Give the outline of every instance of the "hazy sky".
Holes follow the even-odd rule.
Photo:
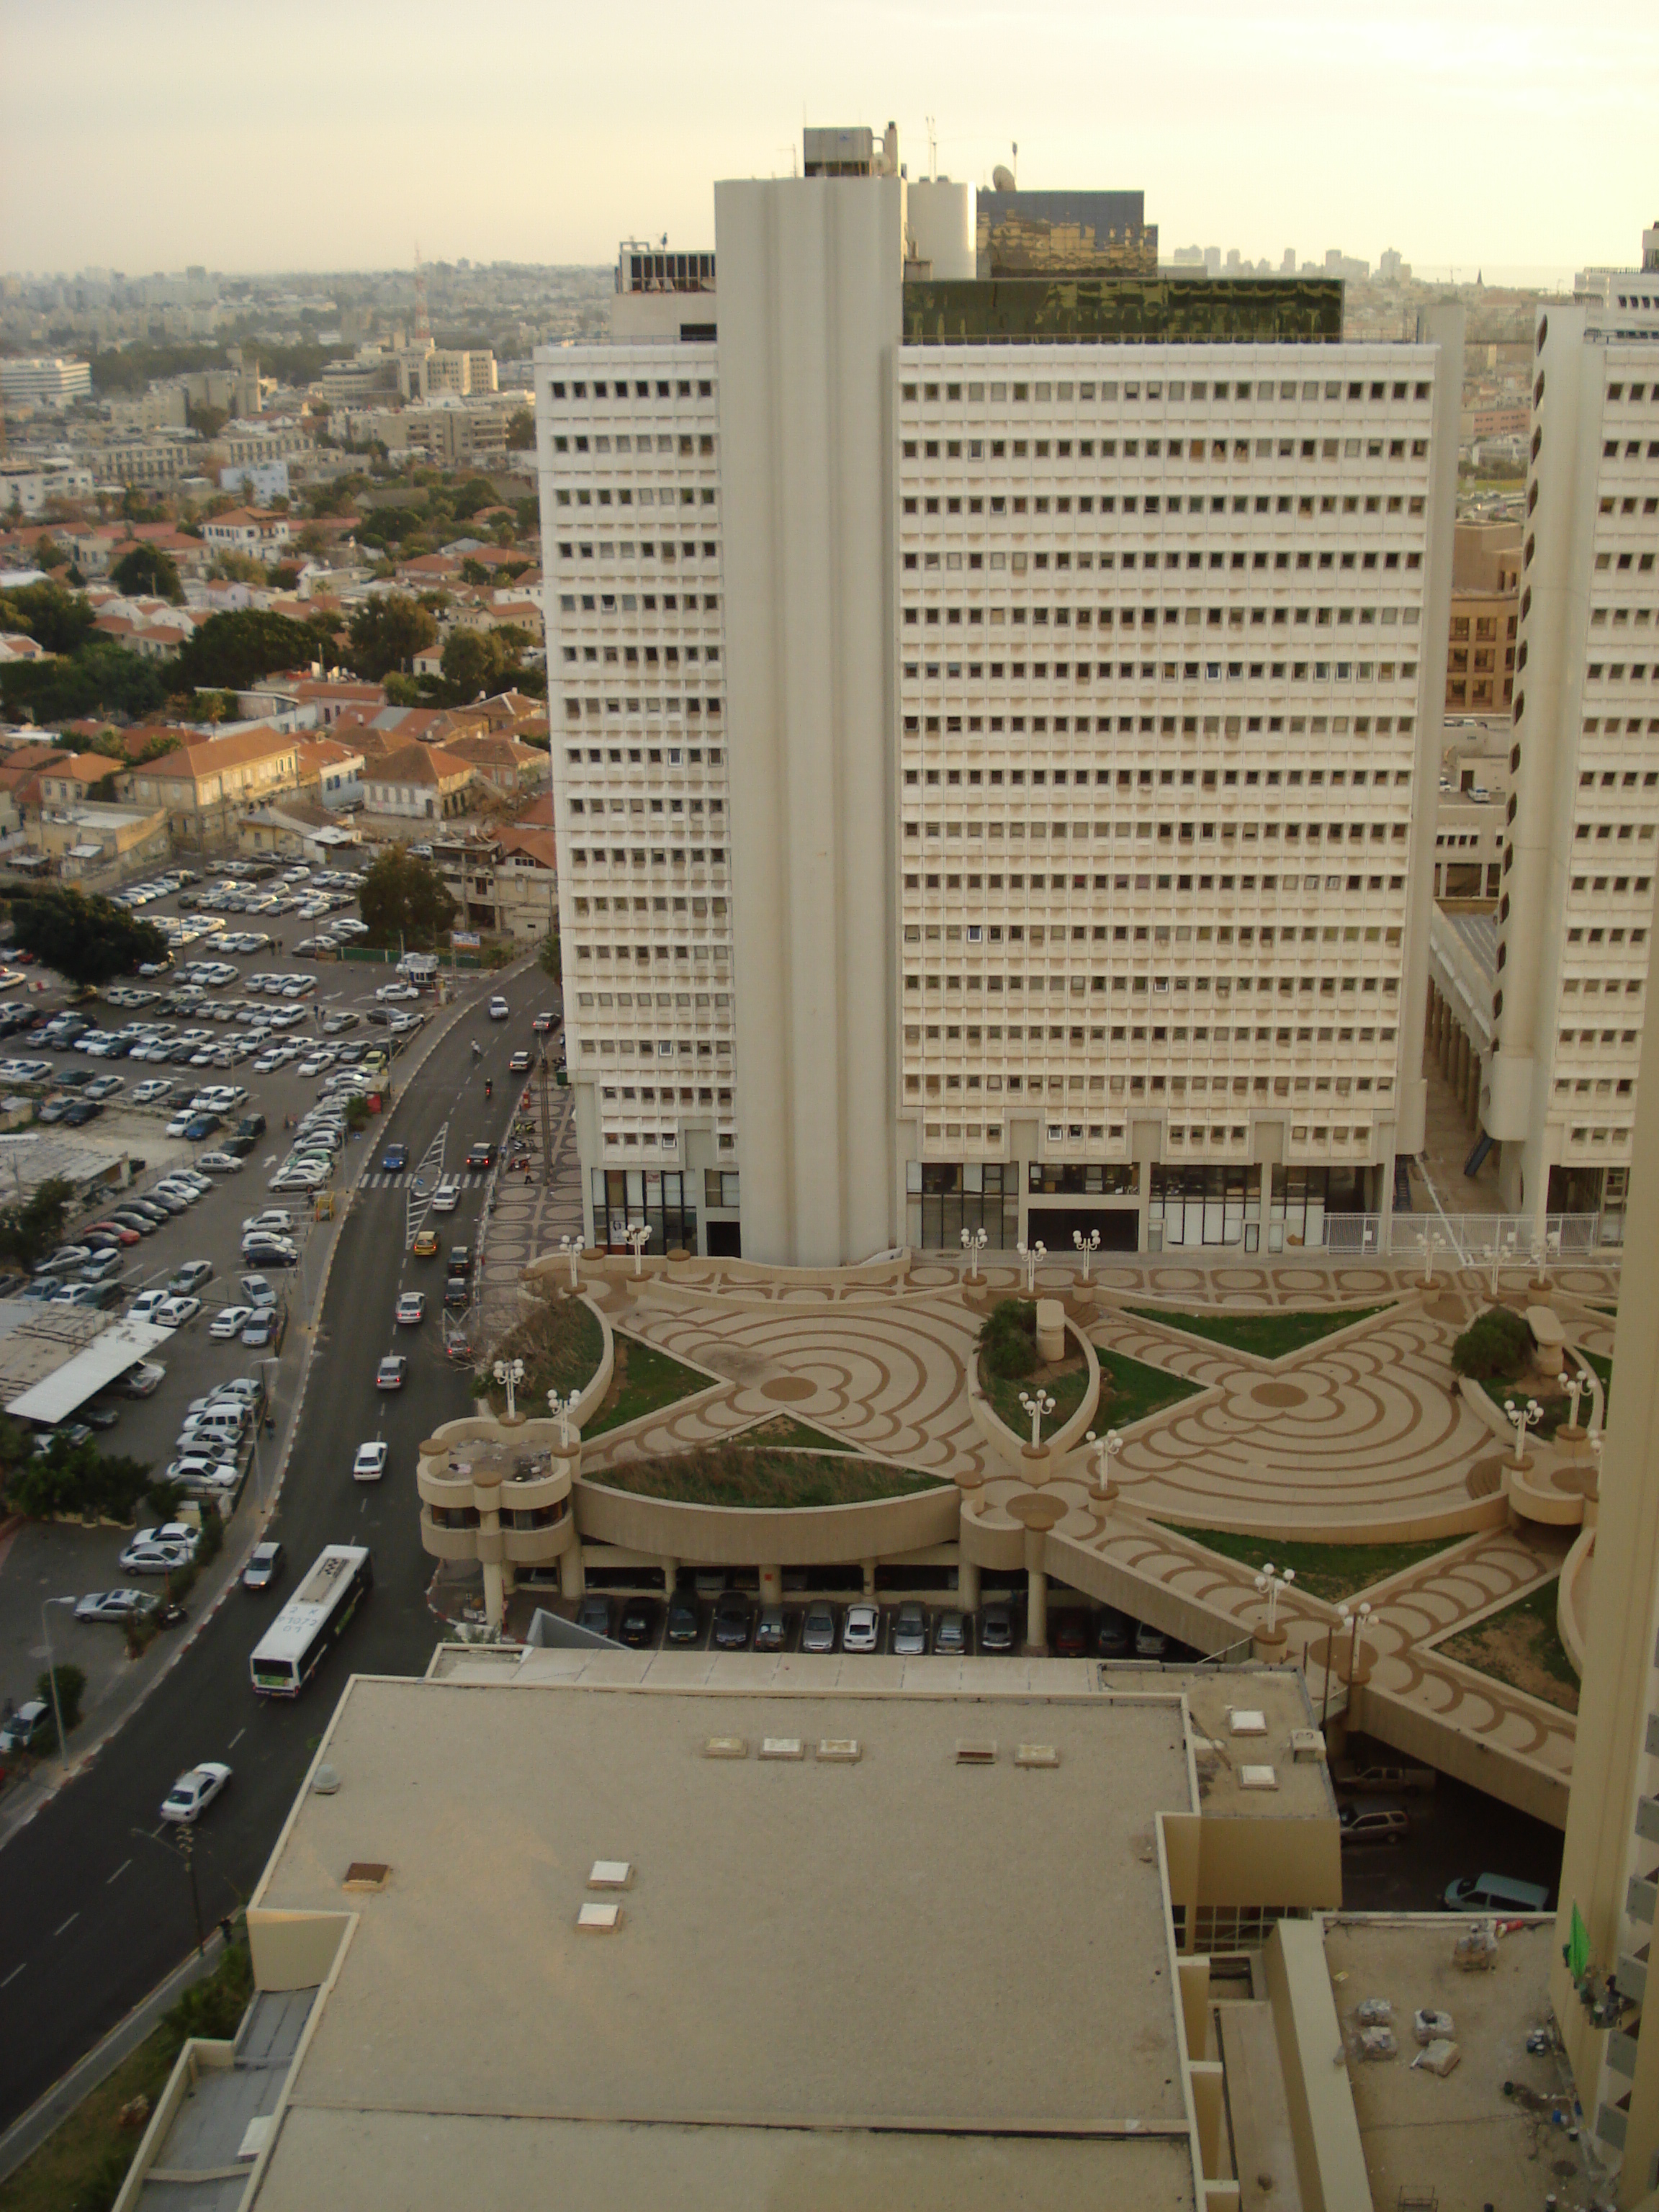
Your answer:
[[[1189,242],[1317,258],[1331,245],[1371,260],[1394,244],[1423,272],[1629,264],[1659,209],[1659,10],[1650,0],[1278,0],[1258,13],[1228,0],[892,0],[811,8],[758,0],[572,7],[567,0],[0,0],[0,267],[14,270],[356,269],[441,258],[608,262],[622,236],[668,234],[681,247],[713,245],[713,178],[788,171],[802,122],[897,124],[911,174],[927,170],[927,115],[937,118],[939,171],[982,184],[1017,139],[1023,185],[1141,187],[1165,250]]]

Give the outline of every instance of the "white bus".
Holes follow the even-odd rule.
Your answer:
[[[252,1682],[257,1693],[296,1697],[373,1586],[372,1556],[366,1546],[334,1545],[326,1547],[251,1656]]]

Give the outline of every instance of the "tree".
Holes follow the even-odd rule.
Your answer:
[[[183,604],[184,597],[177,565],[164,550],[146,543],[139,543],[121,556],[111,569],[111,580],[118,591],[128,597],[158,596],[176,605]]]
[[[246,610],[211,616],[188,639],[173,662],[173,683],[179,688],[212,688],[240,692],[276,670],[307,665],[317,654],[316,634],[308,624],[267,611]]]
[[[131,484],[125,489],[121,503],[121,514],[126,520],[135,523],[155,523],[167,520],[165,509],[137,484]]]
[[[368,601],[350,617],[349,660],[357,673],[371,681],[380,681],[390,670],[406,668],[415,654],[435,641],[438,629],[433,616],[406,594],[394,592]]]
[[[517,624],[503,624],[491,630],[458,629],[446,641],[441,662],[447,701],[451,705],[465,704],[482,694],[489,695],[510,687],[519,673],[522,653],[530,644],[529,634]]]
[[[81,1704],[88,1680],[83,1670],[73,1663],[65,1662],[41,1673],[36,1681],[36,1697],[53,1707],[66,1735],[77,1726],[82,1717]]]
[[[60,542],[48,536],[44,536],[36,541],[33,551],[33,565],[46,572],[70,565],[70,558],[69,549]]]
[[[453,514],[459,519],[469,520],[481,510],[496,505],[499,500],[494,486],[485,477],[477,476],[470,478],[453,494],[450,502]]]
[[[1454,1372],[1474,1380],[1502,1379],[1516,1380],[1521,1376],[1534,1348],[1530,1330],[1522,1316],[1509,1308],[1487,1308],[1454,1343],[1449,1358]]]
[[[62,1178],[47,1178],[22,1203],[0,1206],[0,1254],[26,1267],[31,1267],[60,1241],[67,1212],[75,1195],[73,1186]]]
[[[85,598],[52,580],[12,587],[0,605],[5,607],[7,626],[20,629],[33,637],[46,653],[70,654],[94,635],[94,612]]]
[[[425,693],[422,688],[425,679],[418,679],[392,670],[382,680],[382,685],[388,704],[399,707],[419,707],[425,703]]]
[[[359,893],[360,910],[372,944],[386,946],[399,943],[430,948],[452,924],[458,911],[457,904],[432,862],[410,854],[403,845],[395,845],[380,855],[362,878]]]
[[[18,887],[10,894],[15,941],[76,984],[94,986],[136,969],[142,963],[160,963],[167,957],[167,940],[159,929],[105,897],[54,884]]]
[[[562,962],[559,934],[556,926],[544,939],[538,951],[538,966],[556,982],[562,982]]]
[[[527,408],[519,408],[509,416],[505,434],[505,443],[508,450],[521,450],[533,447],[536,441],[535,420],[533,411]]]
[[[188,425],[198,433],[204,441],[210,441],[217,437],[229,419],[228,410],[222,407],[203,404],[199,405],[192,403],[187,405],[186,414]]]
[[[40,663],[15,662],[0,666],[0,705],[13,717],[27,712],[41,726],[61,723],[75,718],[115,714],[137,720],[163,704],[167,688],[157,664],[132,651],[100,639],[82,647],[70,657]]]

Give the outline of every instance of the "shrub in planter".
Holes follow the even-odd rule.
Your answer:
[[[36,1682],[36,1696],[49,1705],[52,1702],[54,1678],[56,1682],[58,1705],[65,1734],[72,1730],[81,1720],[81,1700],[86,1686],[87,1678],[82,1669],[70,1662],[59,1662],[53,1669],[41,1673]]]
[[[1030,1374],[1038,1364],[1036,1339],[1036,1304],[1011,1298],[999,1301],[981,1327],[978,1338],[990,1373],[1001,1378],[1013,1378]]]
[[[1519,1379],[1536,1347],[1530,1331],[1522,1316],[1507,1308],[1493,1307],[1482,1313],[1454,1344],[1450,1361],[1455,1373],[1472,1380]]]

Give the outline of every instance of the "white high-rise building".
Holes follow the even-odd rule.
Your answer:
[[[1453,310],[1411,344],[1343,343],[1339,283],[975,274],[973,188],[903,179],[890,133],[810,134],[804,177],[716,186],[717,292],[664,336],[538,355],[537,374],[569,1059],[593,1234],[618,1245],[628,1225],[773,1262],[826,1265],[984,1228],[996,1247],[1098,1229],[1107,1246],[1277,1249],[1326,1242],[1339,1213],[1385,1235],[1396,1157],[1421,1146],[1421,1046],[1451,558],[1462,320]]]
[[[1492,987],[1491,1048],[1480,1093],[1482,1127],[1498,1146],[1504,1200],[1516,1213],[1582,1216],[1599,1240],[1620,1241],[1632,1154],[1637,1071],[1647,1000],[1656,874],[1659,862],[1659,290],[1642,306],[1639,273],[1614,285],[1608,304],[1551,305],[1538,315],[1510,767],[1512,786]]]

